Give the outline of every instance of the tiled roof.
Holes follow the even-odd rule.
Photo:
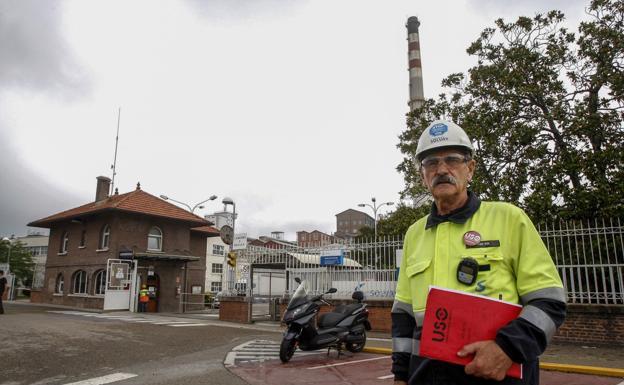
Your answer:
[[[209,237],[220,236],[220,231],[214,227],[210,226],[203,226],[199,227],[196,227],[191,229],[191,231],[201,232],[209,235],[207,236]]]
[[[29,223],[28,226],[41,227],[49,228],[55,222],[72,219],[110,210],[128,212],[179,220],[189,222],[198,226],[207,225],[210,223],[204,219],[181,208],[137,188],[137,189],[131,192],[119,195],[113,195],[105,199],[99,201],[93,202],[55,214]]]

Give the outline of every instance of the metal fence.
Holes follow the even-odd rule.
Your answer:
[[[295,277],[306,279],[312,292],[318,294],[334,286],[338,291],[332,298],[349,299],[355,289],[363,291],[367,299],[394,299],[397,275],[397,257],[402,255],[402,237],[379,237],[375,240],[369,239],[348,241],[343,244],[319,245],[312,247],[289,245],[273,248],[250,246],[245,250],[238,251],[238,271],[228,268],[225,290],[231,294],[264,296],[263,289],[254,282],[254,269],[271,269],[285,271],[283,286],[273,283],[274,287],[282,287],[281,295],[288,295],[296,289]],[[618,218],[588,222],[562,222],[539,226],[538,230],[556,265],[566,289],[569,303],[607,304],[624,305],[624,229]],[[334,255],[341,251],[343,259],[341,264],[324,265],[323,256]]]
[[[624,228],[619,219],[597,220],[582,222],[578,221],[560,222],[553,224],[540,226],[539,231],[556,265],[566,289],[569,303],[606,304],[624,305]]]
[[[307,280],[311,291],[318,294],[334,286],[338,291],[331,298],[350,298],[355,289],[362,290],[368,298],[393,299],[396,283],[396,252],[402,248],[402,237],[383,237],[374,242],[370,240],[356,240],[338,244],[321,245],[302,247],[295,245],[283,245],[276,247],[249,246],[246,250],[238,251],[237,271],[227,271],[226,292],[240,294],[242,289],[255,296],[266,296],[266,289],[259,285],[262,281],[256,271],[261,271],[265,274],[270,270],[286,272],[282,276],[283,282],[271,280],[273,287],[283,287],[281,295],[292,293],[296,288],[295,277]],[[248,274],[240,274],[244,270]],[[253,284],[249,288],[248,283]]]

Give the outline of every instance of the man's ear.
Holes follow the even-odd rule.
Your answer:
[[[468,181],[471,182],[473,178],[474,173],[476,166],[476,161],[473,159],[471,159],[468,163],[469,174],[468,175]]]

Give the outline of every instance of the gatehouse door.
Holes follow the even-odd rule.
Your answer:
[[[137,280],[137,262],[132,260],[108,259],[106,272],[107,282],[104,300],[104,306],[103,310],[134,310],[135,306],[135,295]]]

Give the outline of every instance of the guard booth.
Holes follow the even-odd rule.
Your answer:
[[[252,303],[252,321],[267,321],[265,320],[279,321],[280,317],[279,310],[279,300],[284,294],[286,290],[286,269],[284,263],[274,263],[272,264],[250,264],[250,276]]]
[[[107,280],[107,285],[104,297],[104,303],[103,310],[129,310],[134,311],[136,308],[136,300],[138,291],[137,278],[137,263],[135,260],[119,259],[108,259],[106,272]]]

